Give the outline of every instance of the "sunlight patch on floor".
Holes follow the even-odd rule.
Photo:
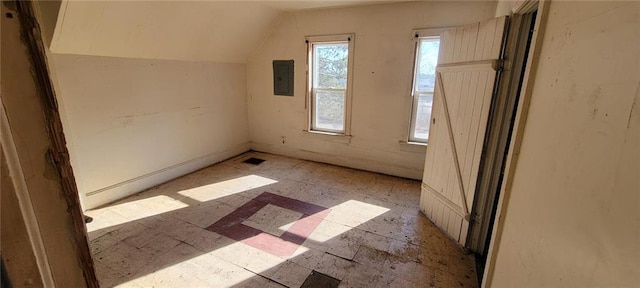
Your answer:
[[[231,257],[248,261],[257,257],[265,258],[256,254],[250,255],[246,253],[248,247],[242,247],[236,243],[211,252],[199,255],[177,263],[172,263],[165,267],[160,267],[152,273],[128,281],[117,286],[118,287],[233,287],[246,281],[255,276],[255,274],[246,269],[226,261],[221,261],[221,257]],[[187,246],[183,247],[178,247],[168,253],[164,258],[169,259],[167,256],[177,256],[192,253]],[[270,267],[276,266],[286,260],[280,259],[275,263],[269,263]],[[182,277],[186,273],[193,277]]]
[[[331,213],[326,218],[327,220],[346,225],[352,227],[356,227],[389,211],[390,209],[372,204],[367,203],[355,200],[348,200],[331,208]]]
[[[227,196],[247,191],[253,189],[277,183],[278,181],[268,178],[255,175],[249,175],[232,179],[198,187],[177,192],[179,194],[185,196],[197,201],[204,202],[221,198]]]
[[[342,234],[347,232],[357,226],[373,219],[389,211],[389,209],[355,200],[348,200],[338,205],[336,205],[330,208],[331,211],[325,219],[311,234],[308,238],[308,240],[321,243],[328,241]]]
[[[189,205],[165,195],[159,195],[151,197],[137,200],[127,201],[123,203],[116,204],[103,208],[86,211],[85,215],[93,217],[94,221],[87,224],[87,231],[91,232],[137,220],[167,213],[168,212],[185,208]]]

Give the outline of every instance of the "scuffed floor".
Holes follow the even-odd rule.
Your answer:
[[[161,185],[103,208],[85,212],[95,220],[87,225],[97,274],[102,287],[401,287],[477,287],[473,255],[467,254],[433,225],[419,211],[420,182],[416,181],[262,153],[250,152]],[[251,156],[267,160],[259,165],[242,163]]]

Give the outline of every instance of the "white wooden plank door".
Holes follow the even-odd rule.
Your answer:
[[[422,210],[433,222],[461,245],[465,245],[469,227],[470,213],[473,204],[491,103],[496,81],[497,69],[501,62],[501,54],[507,16],[446,30],[440,34],[440,48],[430,132],[427,149],[420,204]]]

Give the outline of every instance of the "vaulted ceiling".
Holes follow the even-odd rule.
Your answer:
[[[62,1],[51,43],[51,51],[55,53],[153,59],[168,59],[192,61],[209,61],[242,63],[246,61],[277,23],[280,15],[285,12],[307,9],[399,2],[404,0],[388,1],[346,0],[348,1]]]

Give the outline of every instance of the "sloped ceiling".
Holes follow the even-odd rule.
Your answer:
[[[144,1],[66,1],[62,5],[51,46],[51,52],[57,53],[139,58],[226,62],[245,62],[251,52],[260,43],[271,27],[277,21],[280,11],[271,7],[249,3],[228,2]]]
[[[295,11],[309,9],[329,8],[346,7],[365,5],[381,4],[403,2],[408,2],[412,0],[327,0],[299,0],[277,1],[265,1],[257,0],[255,1],[274,8],[285,11]]]
[[[278,20],[281,13],[294,10],[394,2],[400,1],[379,1],[350,0],[346,1],[62,1],[50,48],[53,53],[152,59],[167,59],[193,61],[206,61],[244,63],[265,38]]]

